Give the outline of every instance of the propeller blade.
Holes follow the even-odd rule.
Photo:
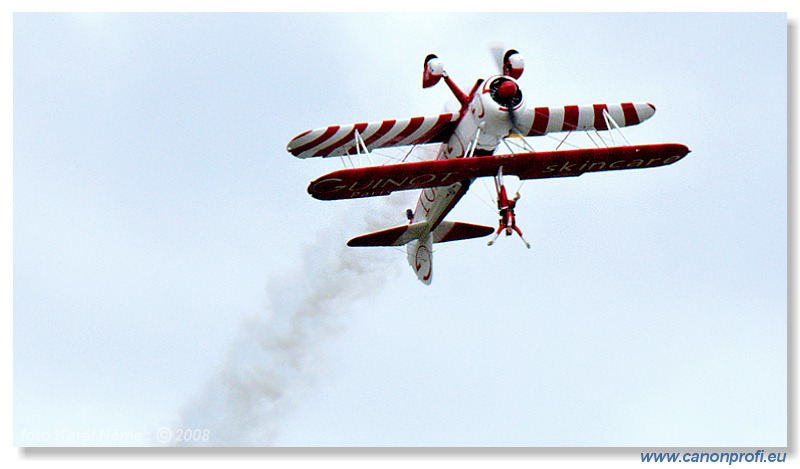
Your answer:
[[[496,66],[499,73],[503,74],[503,66],[505,50],[504,45],[500,42],[492,42],[488,44],[488,46],[494,60]]]

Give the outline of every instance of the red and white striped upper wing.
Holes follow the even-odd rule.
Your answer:
[[[292,139],[287,146],[287,150],[298,158],[343,156],[356,153],[356,130],[361,137],[369,150],[376,148],[443,142],[450,137],[459,117],[457,113],[447,113],[431,117],[416,117],[399,120],[387,120],[375,122],[328,126],[304,132]]]
[[[620,127],[636,125],[650,118],[655,112],[655,108],[651,103],[628,103],[609,104],[573,105],[549,107],[538,107],[531,109],[527,109],[517,118],[517,129],[525,136],[538,136],[553,132],[577,130],[581,131],[594,130],[610,130],[610,126],[614,125],[607,119],[606,114]]]

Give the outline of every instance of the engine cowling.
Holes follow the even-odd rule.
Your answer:
[[[522,94],[517,83],[513,80],[506,77],[497,77],[488,81],[488,91],[491,98],[495,103],[501,107],[501,110],[516,110],[522,103]]]
[[[517,116],[524,112],[525,106],[524,96],[517,83],[511,76],[497,75],[486,80],[481,87],[480,99],[481,105],[479,113],[483,130],[481,134],[481,145],[493,146],[499,143],[499,139],[504,137],[514,130],[516,123]]]

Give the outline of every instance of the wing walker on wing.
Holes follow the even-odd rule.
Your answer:
[[[435,116],[329,126],[303,132],[289,142],[287,150],[298,158],[368,156],[376,149],[401,146],[438,145],[438,152],[435,160],[354,167],[329,173],[311,182],[307,190],[312,197],[322,200],[335,200],[389,195],[394,191],[422,189],[415,208],[407,211],[408,224],[358,236],[347,242],[348,246],[407,246],[408,260],[420,281],[428,285],[432,281],[432,244],[494,235],[487,245],[493,245],[503,231],[510,237],[515,231],[529,249],[516,220],[515,210],[520,194],[509,199],[503,179],[504,174],[517,176],[520,180],[579,176],[586,173],[666,166],[681,160],[690,152],[685,145],[674,143],[640,145],[608,146],[599,132],[617,130],[643,122],[655,114],[655,107],[648,103],[602,104],[528,107],[517,81],[524,71],[524,59],[515,49],[509,49],[502,57],[501,74],[477,81],[468,94],[464,93],[447,74],[440,59],[432,54],[425,57],[422,88],[432,87],[443,79],[460,104],[459,111]],[[443,221],[445,217],[465,194],[474,180],[481,177],[494,177],[499,217],[499,228],[460,222]],[[525,142],[525,137],[538,137],[551,133],[576,131],[594,133],[602,144],[594,148],[542,151],[536,152]],[[525,151],[502,153],[497,150],[511,138],[521,142]]]
[[[513,199],[508,198],[506,189],[502,179],[502,165],[494,179],[497,195],[497,203],[500,217],[499,224],[494,236],[486,245],[492,246],[501,233],[505,230],[507,236],[511,235],[512,231],[517,233],[527,248],[530,248],[530,244],[524,239],[522,232],[516,224],[514,209],[517,201],[521,198],[518,191]]]

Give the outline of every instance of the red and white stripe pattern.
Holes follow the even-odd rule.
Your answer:
[[[287,150],[298,158],[342,156],[357,153],[355,134],[357,130],[370,152],[374,148],[410,145],[437,142],[441,142],[449,138],[459,117],[457,113],[448,113],[433,117],[416,117],[399,120],[386,120],[377,122],[330,126],[307,131],[293,138],[287,146]]]
[[[648,103],[628,103],[609,104],[573,105],[550,107],[537,107],[533,109],[526,109],[518,118],[517,127],[520,132],[527,136],[540,136],[551,132],[599,130],[610,130],[614,125],[605,117],[606,113],[620,127],[636,125],[650,118],[655,112],[655,107]]]

